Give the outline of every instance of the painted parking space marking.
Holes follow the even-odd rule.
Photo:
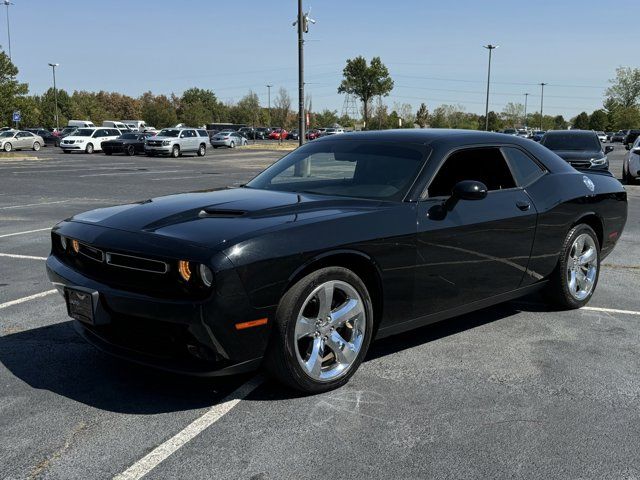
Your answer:
[[[195,420],[182,430],[172,437],[154,449],[149,453],[122,473],[115,476],[113,480],[136,480],[141,478],[147,474],[162,462],[202,432],[219,420],[236,406],[239,402],[245,398],[263,382],[262,378],[258,376],[253,378],[239,387],[228,396],[220,403],[214,406],[204,414]]]
[[[71,201],[69,200],[59,200],[61,201],[56,201],[42,202],[29,204],[17,205],[6,206],[0,207],[0,210],[5,210],[9,209],[22,208],[36,206],[47,205],[65,203]]]
[[[50,227],[46,227],[48,228],[43,228],[39,229],[24,231],[5,234],[0,235],[0,238],[4,238],[14,236],[28,234],[34,233],[51,230]]]
[[[16,305],[33,300],[48,296],[58,291],[55,289],[46,291],[14,300],[10,301],[0,304],[0,309],[2,309]]]
[[[203,175],[199,175],[195,176],[191,176],[173,177],[169,177],[155,178],[149,180],[153,181],[174,180],[189,179],[203,178]]]
[[[32,256],[28,255],[12,254],[4,253],[0,253],[0,257],[13,258],[20,259],[41,260],[46,260],[46,257]]]
[[[77,178],[93,177],[102,176],[116,176],[129,175],[152,174],[158,174],[171,173],[184,172],[184,170],[170,170],[166,171],[147,171],[125,172],[101,173],[93,174],[81,175]]]
[[[592,311],[608,313],[615,313],[629,315],[633,315],[640,316],[640,311],[624,310],[620,309],[616,309],[597,307],[592,307],[586,306],[581,308],[581,310],[585,310]]]

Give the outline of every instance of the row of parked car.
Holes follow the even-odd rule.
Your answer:
[[[284,128],[276,127],[242,127],[237,130],[229,129],[218,131],[210,131],[212,137],[221,133],[236,132],[248,140],[298,140],[300,134],[298,128],[288,131]],[[344,133],[345,129],[338,127],[328,127],[326,128],[310,129],[305,132],[305,138],[311,140],[323,136]]]

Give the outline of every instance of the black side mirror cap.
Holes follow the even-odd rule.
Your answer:
[[[484,199],[487,195],[487,188],[485,184],[481,182],[473,180],[464,180],[457,183],[454,187],[452,193],[452,198],[466,200],[479,200]]]
[[[605,154],[607,154],[613,151],[614,149],[614,147],[610,145],[609,146],[605,146],[604,151]]]

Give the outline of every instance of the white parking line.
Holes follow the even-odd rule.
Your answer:
[[[0,253],[0,257],[15,258],[21,259],[42,260],[46,260],[46,257],[33,256],[25,255],[14,254]]]
[[[153,181],[173,180],[183,179],[187,179],[204,178],[204,175],[200,175],[196,176],[192,176],[172,177],[157,178],[149,179]]]
[[[640,311],[623,310],[619,309],[614,309],[598,307],[592,307],[587,306],[580,308],[583,310],[596,311],[601,312],[612,313],[616,313],[630,315],[640,315]]]
[[[254,377],[237,389],[224,399],[221,403],[214,406],[203,415],[195,420],[184,429],[168,440],[161,444],[122,473],[115,476],[113,480],[130,480],[139,479],[147,474],[167,458],[221,418],[237,405],[241,400],[245,398],[263,382],[262,377]]]
[[[7,302],[0,304],[0,309],[2,309],[29,301],[47,296],[57,292],[55,288],[47,291],[32,295],[18,299]]]
[[[148,171],[126,172],[102,173],[95,174],[79,175],[78,178],[92,177],[101,176],[114,176],[129,175],[152,174],[174,173],[184,171],[182,170],[170,170],[168,171]]]
[[[0,238],[2,238],[19,235],[27,234],[50,230],[50,226],[46,228],[38,229],[26,231],[10,233],[8,234],[4,234],[0,235]]]
[[[60,200],[62,201],[57,201],[43,202],[30,204],[16,205],[10,206],[0,207],[0,210],[4,210],[11,209],[28,207],[35,206],[46,205],[64,203],[68,202],[70,200]]]

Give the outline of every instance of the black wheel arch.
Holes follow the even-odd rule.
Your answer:
[[[585,212],[578,217],[571,225],[568,230],[567,233],[576,226],[580,224],[585,224],[589,226],[593,229],[597,236],[600,248],[602,249],[604,244],[604,223],[601,217],[595,212],[591,211],[592,212]]]
[[[310,273],[319,269],[334,266],[346,268],[355,273],[363,282],[367,288],[371,297],[374,311],[374,323],[376,332],[379,327],[382,317],[384,301],[383,297],[384,293],[381,270],[375,259],[363,252],[356,250],[342,249],[340,250],[327,251],[315,256],[296,269],[290,276],[281,294],[282,295],[298,281],[302,278]]]

